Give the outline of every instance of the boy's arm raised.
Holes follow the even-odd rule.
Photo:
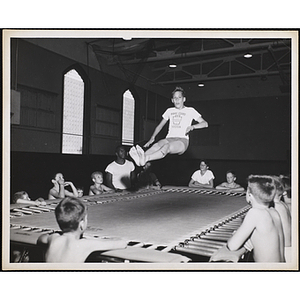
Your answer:
[[[65,196],[65,194],[64,181],[60,180],[56,181],[57,180],[52,180],[53,184],[58,187],[58,191],[54,188],[52,188],[49,192],[49,194],[53,196],[55,198],[64,198]]]
[[[65,181],[65,186],[69,186],[68,185],[71,187],[72,191],[72,193],[71,193],[66,190],[65,191],[65,195],[68,196],[73,196],[78,197],[78,192],[76,188],[72,182],[68,181],[66,183]]]

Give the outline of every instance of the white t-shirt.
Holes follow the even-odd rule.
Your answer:
[[[198,120],[201,116],[201,114],[197,112],[194,108],[190,107],[185,107],[181,109],[178,109],[174,107],[167,109],[162,116],[165,120],[169,120],[169,130],[167,135],[166,138],[170,138],[174,137],[185,138],[189,139],[189,136],[185,134],[186,132],[186,128],[191,125],[193,120]]]
[[[208,184],[210,180],[215,178],[213,172],[209,170],[205,170],[207,171],[202,176],[200,170],[198,170],[194,172],[191,178],[195,181],[196,181],[202,184]]]
[[[126,160],[124,164],[123,165],[119,164],[114,161],[107,166],[104,172],[108,172],[112,174],[112,184],[113,184],[115,188],[124,190],[130,188],[131,186],[130,174],[135,168],[134,164],[130,161]]]

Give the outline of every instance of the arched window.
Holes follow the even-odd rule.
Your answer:
[[[82,154],[83,142],[83,130],[84,96],[84,83],[82,79],[75,69],[73,69],[64,74],[64,82],[63,105],[63,119],[62,142],[62,153],[71,154]]]
[[[133,145],[134,143],[134,114],[135,102],[134,98],[129,90],[127,90],[123,95],[123,115],[122,120],[123,118],[122,125],[122,144],[125,145]]]

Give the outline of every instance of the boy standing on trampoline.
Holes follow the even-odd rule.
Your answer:
[[[188,134],[195,129],[199,129],[208,127],[208,123],[202,118],[201,114],[197,112],[194,108],[183,106],[186,99],[184,90],[180,87],[176,87],[172,94],[172,100],[174,107],[167,109],[162,116],[162,120],[155,129],[149,141],[144,146],[146,148],[153,144],[146,152],[138,145],[136,147],[132,147],[129,152],[130,155],[138,166],[144,166],[147,161],[159,160],[163,158],[168,154],[176,154],[181,155],[187,150],[189,143],[189,138]],[[167,136],[163,139],[154,144],[155,138],[169,120],[169,128]],[[196,120],[196,124],[192,125],[192,120]]]

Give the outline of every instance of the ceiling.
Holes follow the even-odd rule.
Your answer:
[[[263,80],[267,80],[268,77],[276,75],[280,77],[282,84],[282,89],[290,90],[291,64],[291,39],[236,39],[214,38],[145,38],[126,40],[119,38],[100,38],[88,41],[100,64],[105,60],[108,66],[119,67],[125,75],[129,82],[134,83],[140,78],[145,79],[153,85],[163,85],[161,86],[189,83],[193,83],[197,84],[209,81],[223,80],[241,78],[259,77]],[[243,56],[247,53],[252,53],[252,58],[246,58]],[[176,64],[176,67],[171,68],[169,64]]]

